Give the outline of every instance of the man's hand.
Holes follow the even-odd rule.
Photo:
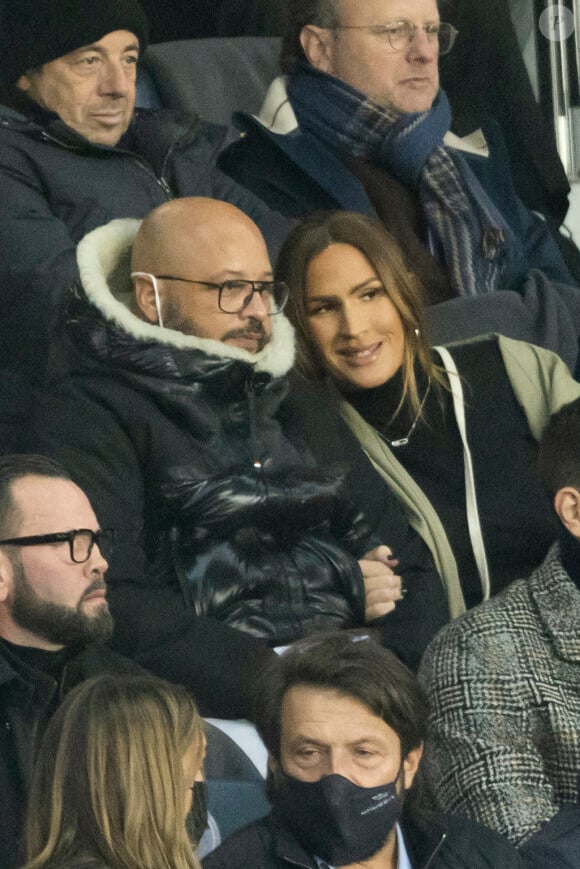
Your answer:
[[[368,623],[393,611],[396,605],[396,601],[402,599],[403,595],[401,577],[395,574],[393,569],[399,562],[393,558],[389,547],[382,545],[367,553],[358,563],[362,572],[365,590],[365,619]]]

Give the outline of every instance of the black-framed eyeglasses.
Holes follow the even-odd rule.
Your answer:
[[[355,30],[366,30],[379,37],[384,37],[394,51],[402,51],[413,42],[419,26],[407,20],[401,20],[385,24],[367,25],[336,25],[331,29],[336,30],[350,29]],[[459,32],[453,25],[443,22],[425,24],[421,26],[430,44],[437,41],[440,55],[444,55],[451,51]]]
[[[180,281],[187,283],[196,284],[218,290],[218,307],[222,312],[232,314],[240,313],[249,305],[255,292],[259,293],[264,303],[269,309],[269,315],[275,315],[282,311],[288,299],[289,289],[285,283],[278,281],[228,280],[220,284],[168,275],[155,275],[158,280]]]
[[[70,551],[71,560],[76,563],[84,563],[90,558],[94,545],[97,544],[103,557],[108,560],[112,552],[115,534],[114,529],[102,529],[95,531],[88,529],[76,529],[65,532],[58,532],[49,534],[25,536],[0,540],[0,545],[31,546],[64,542],[68,542]]]

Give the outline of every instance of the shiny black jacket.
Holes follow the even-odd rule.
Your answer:
[[[385,641],[415,665],[429,637],[448,619],[442,587],[421,541],[411,532],[387,487],[375,474],[341,420],[324,409],[319,399],[289,392],[288,374],[294,354],[292,328],[282,315],[273,318],[272,341],[257,355],[216,341],[189,336],[139,321],[126,307],[128,287],[115,284],[115,266],[133,240],[137,221],[116,221],[86,237],[78,251],[84,288],[70,290],[63,310],[58,344],[65,350],[51,367],[50,397],[38,417],[42,442],[68,469],[88,495],[102,524],[117,527],[119,543],[108,574],[113,603],[116,582],[171,588],[197,616],[215,619],[279,646],[317,628],[364,623],[364,592],[358,558],[380,542],[391,546],[415,578],[413,603],[393,620],[393,639]],[[324,469],[308,445],[307,424],[319,429],[318,453],[327,457]],[[381,513],[360,517],[360,508],[374,494]],[[113,263],[112,277],[101,272],[99,252],[106,248]]]

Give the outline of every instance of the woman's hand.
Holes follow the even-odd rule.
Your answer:
[[[388,614],[395,609],[396,602],[404,596],[401,577],[395,574],[394,569],[398,563],[397,559],[393,558],[390,548],[384,544],[370,551],[358,562],[363,576],[365,592],[365,621],[369,622]]]

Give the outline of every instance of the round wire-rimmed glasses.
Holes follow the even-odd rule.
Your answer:
[[[406,20],[401,20],[385,24],[351,25],[339,24],[334,26],[332,30],[365,30],[379,37],[383,37],[394,51],[401,51],[414,41],[417,30],[421,27],[425,33],[429,43],[437,42],[440,56],[450,52],[455,42],[459,32],[453,25],[443,22],[425,24],[420,26]]]

